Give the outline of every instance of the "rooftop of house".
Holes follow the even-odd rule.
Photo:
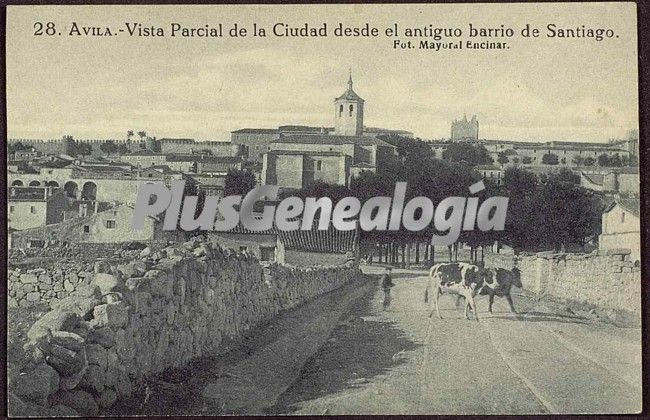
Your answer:
[[[280,144],[284,143],[291,144],[307,144],[342,145],[346,144],[369,145],[373,145],[389,147],[395,147],[384,141],[371,136],[353,136],[331,135],[294,135],[290,136],[285,136],[272,142],[274,144]]]
[[[165,156],[165,154],[163,153],[154,152],[148,149],[143,149],[134,152],[122,155],[123,157],[136,156]]]
[[[275,155],[295,155],[324,156],[345,156],[342,153],[333,151],[307,151],[285,150],[278,149],[267,152],[268,154]]]
[[[279,130],[277,129],[254,128],[242,128],[244,129],[239,129],[231,132],[231,133],[244,134],[279,134]]]
[[[616,205],[620,205],[623,209],[634,215],[635,217],[640,218],[640,200],[637,198],[618,198],[610,204],[604,211],[604,214],[612,210]]]
[[[196,154],[170,154],[167,158],[167,162],[190,162],[213,163],[237,163],[242,162],[242,158],[237,156],[219,156]]]

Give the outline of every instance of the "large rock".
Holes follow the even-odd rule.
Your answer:
[[[9,417],[46,417],[50,415],[49,410],[42,406],[26,401],[24,401],[14,394],[9,391],[7,398],[7,413]]]
[[[101,393],[96,399],[96,400],[100,407],[107,408],[111,406],[116,402],[117,398],[117,392],[112,389],[106,387]]]
[[[80,296],[75,293],[74,294],[63,299],[52,305],[52,309],[58,309],[62,311],[67,311],[75,313],[84,319],[90,319],[94,308],[96,305],[101,304],[101,300],[94,296]]]
[[[99,305],[94,308],[94,314],[93,319],[91,322],[94,328],[109,327],[116,329],[124,326],[128,321],[128,309],[126,305],[122,300],[118,302],[110,303]]]
[[[106,370],[107,366],[107,352],[105,348],[98,344],[88,344],[86,347],[86,354],[88,363],[94,365],[98,365],[102,370]]]
[[[79,384],[79,388],[80,387],[93,393],[93,394],[97,394],[101,393],[104,389],[106,371],[97,365],[91,364],[87,368],[83,377]]]
[[[71,408],[78,412],[79,414],[87,416],[94,416],[98,414],[99,408],[92,395],[82,390],[72,390],[70,391],[60,391],[53,395],[50,400],[53,405],[61,404]]]
[[[34,274],[29,274],[25,273],[27,274],[21,274],[20,277],[20,281],[25,284],[38,283],[38,277]]]
[[[94,278],[91,284],[95,285],[99,288],[102,295],[112,292],[118,292],[123,290],[124,282],[120,280],[117,276],[111,274],[103,273],[97,273]]]
[[[87,365],[84,343],[84,338],[76,334],[62,331],[53,331],[42,337],[33,343],[29,343],[26,347],[36,346],[45,356],[46,362],[50,365],[62,376],[69,376],[77,374],[84,369]]]
[[[48,331],[61,331],[72,332],[81,336],[86,336],[87,328],[82,318],[76,313],[71,311],[55,309],[49,312],[35,322],[29,330],[27,335],[29,340],[34,342],[48,335]]]
[[[58,390],[59,386],[59,375],[52,367],[44,363],[37,365],[32,371],[18,375],[15,379],[15,394],[22,399],[30,401],[40,405],[46,405],[49,396]]]
[[[95,343],[100,345],[105,348],[111,348],[116,345],[115,336],[115,332],[111,328],[107,327],[99,327],[101,328],[91,329],[89,333],[88,340],[91,343]]]

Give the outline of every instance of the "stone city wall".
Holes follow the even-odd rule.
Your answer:
[[[345,265],[304,268],[274,265],[262,266],[252,254],[224,250],[207,242],[193,240],[155,252],[145,249],[140,257],[127,264],[112,266],[105,262],[95,263],[91,282],[78,287],[67,297],[52,305],[52,310],[35,322],[27,334],[26,361],[23,366],[8,366],[9,415],[95,415],[118,400],[130,397],[133,390],[148,378],[170,368],[184,367],[192,359],[209,354],[217,354],[241,337],[243,332],[266,322],[284,310],[292,308],[321,294],[326,293],[358,278],[360,272],[353,261]]]
[[[547,297],[607,311],[615,317],[616,313],[631,315],[640,320],[641,308],[641,275],[639,266],[630,261],[630,249],[614,249],[607,251],[595,251],[589,254],[578,254],[545,252],[515,256],[511,255],[489,254],[485,256],[486,265],[511,269],[515,263],[520,270],[523,288],[541,297]]]

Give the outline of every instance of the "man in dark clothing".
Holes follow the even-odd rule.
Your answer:
[[[387,267],[381,279],[382,281],[382,286],[384,293],[383,310],[386,311],[390,305],[391,301],[391,288],[393,285],[391,275],[392,269],[391,267]]]

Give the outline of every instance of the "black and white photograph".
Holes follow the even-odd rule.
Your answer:
[[[643,410],[641,177],[644,141],[640,135],[637,6],[634,2],[426,4],[14,5],[6,6],[6,414],[10,417],[69,417],[283,415],[451,415],[638,414]]]

